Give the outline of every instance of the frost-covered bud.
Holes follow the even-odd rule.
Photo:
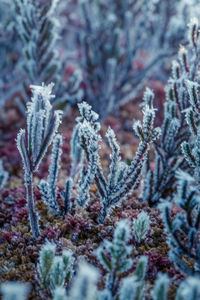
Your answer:
[[[178,53],[178,57],[181,65],[182,66],[184,71],[187,72],[189,72],[188,59],[188,51],[184,48],[186,47],[181,46]]]
[[[64,285],[65,277],[65,272],[64,267],[63,260],[61,256],[55,256],[53,262],[51,269],[50,280],[52,290],[53,290],[58,286],[62,286]]]
[[[26,300],[29,292],[30,290],[30,286],[28,283],[14,282],[6,282],[2,284],[1,283],[0,290],[1,292],[3,297],[2,300]]]
[[[141,243],[141,241],[145,239],[148,232],[150,228],[150,219],[147,213],[143,211],[136,217],[138,218],[134,221],[133,230],[133,234],[137,243]]]
[[[144,137],[142,129],[142,125],[140,121],[138,120],[139,121],[135,121],[133,125],[133,130],[134,128],[135,134],[141,139],[139,140],[144,140]]]
[[[68,249],[69,250],[63,250],[62,255],[63,256],[55,256],[53,262],[53,264],[51,268],[50,277],[50,285],[53,292],[59,285],[60,287],[64,286],[66,279],[68,282],[71,278],[72,273],[73,275],[73,268],[74,260],[73,253],[72,251]]]
[[[153,101],[155,96],[153,92],[150,88],[147,87],[144,93],[142,106],[148,105],[149,107],[153,107]]]
[[[129,221],[125,219],[118,222],[114,233],[114,240],[116,243],[116,245],[120,246],[120,244],[123,244],[128,243],[131,237],[130,232],[130,223]]]
[[[67,280],[70,280],[73,273],[73,267],[75,259],[73,256],[73,254],[72,250],[68,249],[64,249],[62,253],[62,258],[64,266],[64,271],[66,275]]]
[[[178,62],[174,60],[172,63],[172,74],[174,79],[177,80],[180,78],[181,74],[180,66]]]
[[[117,275],[131,268],[133,262],[131,258],[128,258],[132,250],[132,246],[127,245],[131,237],[130,232],[130,222],[127,220],[122,220],[117,223],[114,233],[113,241],[112,242],[105,240],[99,247],[95,252],[96,255],[102,265],[109,273],[106,286],[108,287],[113,286]]]
[[[189,27],[188,34],[188,39],[191,45],[195,47],[196,49],[197,45],[198,30],[199,28],[198,19],[194,17],[195,18],[192,18],[188,26]]]
[[[153,300],[167,300],[167,294],[168,286],[170,281],[169,277],[165,274],[163,274],[159,273],[155,283],[154,288],[152,292],[152,294]]]
[[[47,243],[43,245],[40,251],[39,257],[38,272],[43,283],[44,285],[49,279],[50,273],[52,265],[54,260],[56,248],[56,245],[52,243],[47,242]]]
[[[99,275],[98,270],[92,266],[85,262],[81,262],[79,265],[78,271],[69,294],[69,299],[72,300],[94,300],[97,294],[97,282]]]

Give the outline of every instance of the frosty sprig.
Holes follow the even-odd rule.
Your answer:
[[[53,111],[51,106],[50,101],[53,96],[51,93],[52,89],[52,85],[44,86],[31,86],[33,96],[32,96],[31,100],[27,105],[27,130],[21,129],[17,137],[17,146],[23,161],[24,169],[24,175],[26,190],[27,208],[28,206],[29,218],[32,232],[35,237],[39,236],[39,231],[38,216],[35,210],[34,204],[33,183],[33,174],[37,171],[44,156],[48,148],[52,142],[57,132],[59,125],[60,125],[61,115],[60,111]]]
[[[78,272],[76,276],[73,284],[71,289],[69,293],[69,299],[76,300],[80,299],[85,300],[92,300],[96,298],[97,296],[97,282],[99,275],[98,270],[92,266],[91,266],[87,263],[83,261],[79,263],[79,265]]]
[[[58,4],[57,0],[44,1],[32,0],[15,0],[16,18],[16,30],[22,42],[24,58],[21,63],[28,78],[28,84],[31,83],[35,85],[39,85],[43,82],[47,84],[54,82],[56,85],[55,91],[57,98],[52,100],[60,103],[68,101],[69,102],[75,102],[80,100],[82,96],[82,92],[80,85],[82,78],[81,72],[78,69],[69,76],[67,83],[64,84],[63,79],[64,72],[63,63],[60,58],[57,45],[59,38],[59,31],[58,33],[59,24],[58,17],[56,12]]]
[[[111,156],[110,173],[107,181],[105,177],[100,163],[100,159],[98,151],[99,149],[99,144],[101,141],[101,137],[98,132],[100,127],[97,121],[98,115],[92,111],[90,106],[83,102],[79,107],[81,114],[81,118],[77,119],[78,123],[75,129],[74,138],[77,142],[77,146],[74,148],[74,154],[77,154],[76,148],[80,154],[80,145],[84,151],[85,155],[89,164],[89,168],[85,174],[87,179],[83,179],[87,182],[87,190],[85,187],[83,191],[87,191],[92,181],[92,177],[93,177],[102,201],[102,208],[99,220],[102,223],[113,207],[118,204],[130,193],[138,186],[142,168],[149,150],[149,146],[151,142],[157,139],[160,134],[159,128],[154,128],[155,109],[146,105],[143,111],[144,115],[143,122],[137,121],[134,125],[134,130],[140,139],[140,143],[135,158],[129,167],[121,161],[120,150],[114,132],[111,128],[108,129],[106,135],[107,139],[112,151]],[[80,189],[82,183],[82,179],[80,182]],[[86,199],[90,199],[88,195]],[[77,160],[76,155],[74,160]]]
[[[58,174],[60,167],[60,163],[62,151],[61,149],[62,141],[62,136],[59,134],[57,134],[54,139],[53,144],[51,159],[51,163],[49,169],[49,174],[46,182],[43,178],[40,182],[39,187],[40,191],[42,194],[42,198],[47,205],[55,212],[59,215],[60,211],[57,201],[57,191],[56,182],[58,178]]]
[[[194,184],[194,180],[189,174],[182,171],[177,172],[178,184],[178,192],[174,199],[176,204],[181,210],[181,212],[177,212],[175,218],[172,218],[170,211],[171,211],[171,206],[169,203],[163,204],[163,210],[164,220],[166,228],[169,233],[170,257],[178,267],[182,269],[185,273],[190,274],[200,273],[200,262],[199,249],[200,245],[198,237],[198,233],[200,225],[199,193]],[[184,258],[194,263],[194,267],[192,270],[189,266],[185,261]]]
[[[58,287],[62,289],[65,285],[65,283],[70,281],[73,273],[73,266],[74,262],[73,253],[71,250],[66,249],[62,251],[62,255],[60,256],[55,255],[56,253],[56,245],[47,241],[43,246],[40,251],[39,260],[37,267],[36,279],[41,289],[46,289],[54,295],[54,292],[58,294]]]
[[[141,241],[145,239],[148,232],[150,228],[150,219],[148,215],[148,214],[143,211],[136,217],[138,218],[134,221],[133,228],[133,234],[135,239],[137,243],[141,243]]]
[[[144,298],[145,278],[148,260],[149,259],[145,256],[141,256],[137,264],[136,269],[131,277],[124,278],[122,281],[121,287],[119,293],[119,300],[124,300],[128,299],[133,300],[143,300]]]
[[[115,296],[118,290],[119,282],[119,277],[120,273],[124,272],[132,267],[133,261],[129,257],[133,248],[127,245],[131,237],[130,232],[130,223],[126,220],[121,220],[117,225],[114,233],[113,242],[105,241],[96,251],[96,255],[100,262],[107,271],[108,272],[106,284],[108,291],[110,291],[113,297]]]
[[[169,80],[166,90],[166,99],[162,129],[160,141],[154,142],[155,153],[156,157],[155,162],[156,162],[153,171],[150,167],[150,162],[147,163],[144,170],[143,191],[142,198],[148,202],[150,206],[157,205],[161,198],[165,198],[175,185],[175,173],[178,168],[187,168],[187,165],[181,154],[181,149],[190,165],[192,164],[197,173],[199,172],[195,166],[195,156],[196,158],[196,165],[197,167],[198,155],[198,128],[199,101],[198,90],[199,74],[198,70],[199,60],[199,50],[200,44],[199,42],[198,23],[197,19],[192,19],[189,25],[188,38],[188,43],[186,47],[181,46],[179,51],[177,60],[173,61],[172,66],[172,76]],[[192,140],[192,135],[194,135],[196,141]]]
[[[150,61],[146,63],[142,70],[137,70],[134,64],[139,59],[138,55],[139,51],[142,47],[148,47],[147,40],[148,35],[152,35],[151,27],[153,20],[154,5],[153,1],[124,1],[123,4],[112,0],[107,2],[106,1],[100,2],[84,0],[80,2],[80,6],[82,13],[82,17],[83,29],[80,33],[80,40],[82,51],[82,65],[85,75],[84,81],[86,85],[85,94],[87,100],[94,110],[100,115],[101,120],[115,107],[115,108],[131,99],[133,99],[145,78],[149,70],[153,68],[159,60],[165,56],[157,51],[155,56]],[[134,30],[130,30],[133,26]]]

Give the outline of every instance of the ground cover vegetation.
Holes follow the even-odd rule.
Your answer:
[[[3,300],[49,299],[58,300],[198,300],[200,296],[200,137],[200,24],[199,1],[171,0],[106,0],[23,0],[5,1],[0,2],[0,217],[0,291]]]

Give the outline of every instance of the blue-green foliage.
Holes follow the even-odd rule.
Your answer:
[[[176,173],[177,183],[177,194],[172,197],[177,206],[181,208],[182,212],[183,213],[177,212],[174,218],[171,217],[171,208],[169,203],[163,205],[164,213],[164,219],[167,231],[169,231],[170,257],[185,273],[192,274],[200,272],[200,260],[199,253],[200,247],[198,235],[200,219],[199,198],[199,186],[200,178],[199,159],[200,155],[199,148],[199,119],[200,113],[198,75],[198,52],[200,47],[199,40],[198,21],[194,18],[189,25],[189,45],[193,52],[193,62],[188,66],[187,52],[183,49],[179,54],[183,66],[188,74],[184,79],[184,86],[183,95],[185,95],[184,102],[176,103],[182,108],[182,124],[186,127],[185,132],[187,133],[185,141],[182,143],[180,148],[184,157],[185,167],[185,171],[180,170]],[[185,261],[185,259],[193,263],[195,267],[192,269]],[[180,76],[180,68],[173,72]]]
[[[97,269],[87,263],[83,261],[80,261],[78,271],[73,283],[72,287],[69,293],[69,299],[72,300],[92,300],[97,299],[97,282],[99,275],[99,273]]]
[[[21,129],[17,137],[17,146],[21,156],[23,162],[24,170],[24,175],[26,190],[27,207],[28,207],[29,217],[32,233],[36,238],[39,234],[38,216],[34,207],[33,180],[33,175],[38,169],[43,158],[54,138],[56,134],[61,121],[61,111],[53,111],[50,102],[51,98],[54,97],[51,93],[52,89],[52,84],[51,84],[47,86],[31,86],[32,92],[32,96],[31,101],[27,103],[27,130]]]
[[[152,292],[152,296],[153,300],[167,300],[167,292],[170,280],[168,276],[168,275],[160,273],[159,273],[154,285],[154,288]]]
[[[146,237],[150,228],[150,219],[147,213],[143,211],[139,214],[138,214],[137,218],[134,222],[133,227],[133,234],[135,239],[137,243],[141,243]]]
[[[56,245],[47,241],[42,247],[40,251],[39,260],[38,264],[37,269],[36,279],[41,289],[48,289],[54,296],[54,292],[58,287],[63,288],[65,285],[65,283],[70,281],[73,273],[73,266],[74,262],[73,253],[71,250],[63,250],[62,255],[58,256],[55,255],[56,251]]]
[[[135,132],[140,139],[140,142],[136,156],[129,166],[122,162],[121,163],[120,149],[115,136],[114,132],[110,127],[107,131],[106,136],[112,151],[111,155],[110,172],[108,176],[108,181],[106,180],[100,163],[100,159],[98,151],[99,149],[99,144],[101,141],[101,137],[99,133],[100,125],[97,121],[98,115],[92,111],[90,106],[84,102],[83,104],[79,104],[79,108],[81,113],[81,118],[77,119],[78,123],[75,129],[72,145],[75,145],[75,140],[78,148],[76,152],[76,147],[73,146],[74,162],[80,161],[81,156],[79,147],[81,146],[84,151],[85,157],[92,168],[90,173],[87,172],[86,178],[88,185],[86,191],[91,183],[93,177],[102,201],[102,210],[99,218],[99,222],[102,223],[107,215],[110,214],[112,208],[118,204],[131,192],[138,187],[141,173],[149,148],[150,143],[157,139],[160,133],[159,128],[154,128],[155,110],[147,105],[145,106],[143,111],[144,115],[143,122],[138,121],[134,123],[134,128]],[[80,192],[81,188],[82,181],[80,181]],[[82,172],[84,172],[84,168],[83,166]]]
[[[53,144],[51,159],[51,163],[49,169],[49,174],[46,182],[43,178],[40,182],[39,187],[40,191],[42,194],[42,198],[47,205],[55,212],[58,214],[60,213],[60,210],[58,206],[57,199],[57,191],[56,182],[58,178],[58,174],[60,167],[60,163],[62,151],[61,149],[62,143],[62,136],[59,134],[57,134],[54,139]]]
[[[200,290],[199,281],[199,277],[193,277],[189,276],[188,278],[181,283],[177,291],[176,297],[175,300],[198,300],[200,297]]]
[[[133,265],[133,260],[129,257],[134,247],[127,245],[131,237],[130,232],[130,225],[128,220],[122,220],[118,222],[116,228],[114,232],[114,236],[112,242],[105,240],[102,244],[96,251],[96,255],[103,267],[107,270],[108,274],[107,273],[106,287],[111,293],[113,297],[117,294],[119,286],[119,275],[124,272],[128,271]]]
[[[63,198],[64,204],[64,214],[69,213],[71,213],[71,207],[72,205],[71,200],[73,184],[73,181],[71,177],[70,177],[66,180],[65,185],[65,191],[64,189],[61,193],[61,197]]]
[[[197,155],[198,149],[197,151],[198,145],[194,148],[194,144],[191,140],[192,135],[196,133],[198,124],[196,117],[198,103],[197,90],[197,82],[199,82],[199,75],[198,68],[199,64],[198,53],[200,45],[199,41],[198,22],[196,19],[190,21],[188,37],[188,43],[186,47],[181,47],[178,55],[178,59],[172,63],[172,76],[169,80],[166,90],[166,99],[163,124],[162,125],[161,139],[153,144],[155,151],[155,166],[153,171],[150,167],[150,162],[147,162],[144,174],[142,199],[149,202],[149,206],[154,206],[159,202],[161,198],[165,198],[167,193],[175,184],[175,173],[178,168],[187,168],[187,165],[181,154],[181,147],[191,164],[194,159],[190,147],[194,149],[195,155]]]
[[[148,259],[146,256],[141,256],[137,264],[136,269],[131,277],[128,277],[122,280],[122,282],[119,293],[119,300],[128,300],[126,299],[133,300],[143,300],[144,298],[144,294],[145,280],[144,282],[147,267]]]
[[[154,1],[141,0],[137,1],[115,1],[111,0],[107,1],[93,1],[85,0],[80,2],[81,6],[84,30],[80,31],[80,38],[82,49],[82,67],[86,75],[84,79],[86,84],[85,95],[87,100],[92,106],[95,111],[99,114],[101,119],[115,108],[133,98],[137,93],[148,72],[159,60],[163,56],[159,54],[157,48],[156,55],[152,57],[150,62],[147,62],[143,70],[139,71],[135,68],[134,63],[139,57],[139,50],[143,47],[149,48],[147,40],[152,34],[152,24],[154,20],[153,15],[154,11]]]
[[[1,284],[0,289],[0,290],[2,294],[2,300],[26,300],[28,295],[30,291],[30,286],[28,283],[24,283],[15,281],[11,282],[6,282]]]
[[[4,187],[4,186],[7,182],[9,174],[5,169],[4,171],[2,159],[0,159],[0,189]]]
[[[177,212],[175,218],[172,218],[170,212],[171,204],[169,203],[163,204],[163,212],[164,220],[166,228],[169,233],[170,257],[177,266],[182,269],[185,273],[190,274],[199,274],[200,270],[200,246],[199,239],[197,238],[200,225],[200,206],[199,208],[200,200],[199,193],[198,189],[196,189],[194,180],[189,174],[182,171],[177,172],[178,182],[178,194],[174,198],[176,205],[181,208],[181,212]],[[185,258],[190,262],[194,263],[194,268],[190,268],[188,264],[185,263]]]
[[[80,88],[80,83],[82,79],[81,73],[78,70],[69,77],[66,84],[63,83],[64,65],[60,58],[57,45],[59,38],[59,31],[58,33],[59,23],[57,13],[56,13],[58,2],[57,0],[44,1],[34,0],[15,0],[16,18],[16,30],[22,42],[24,58],[21,62],[22,67],[27,75],[28,80],[28,84],[40,85],[42,83],[48,84],[54,82],[56,85],[55,93],[57,97],[55,100],[60,103],[68,101],[69,102],[79,101],[82,96],[82,92]]]

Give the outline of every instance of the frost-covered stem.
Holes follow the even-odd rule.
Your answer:
[[[108,209],[106,205],[105,206],[105,202],[104,202],[102,207],[99,219],[98,223],[99,221],[99,224],[102,224],[103,223],[105,218],[106,218],[107,214],[107,209]]]
[[[64,210],[65,214],[67,213],[71,213],[71,194],[72,190],[73,182],[72,178],[68,178],[66,181],[65,186],[64,201]]]
[[[33,187],[33,174],[31,173],[27,173],[25,170],[25,174],[24,176],[25,180],[26,194],[27,204],[29,216],[30,224],[32,232],[34,236],[34,237],[38,237],[40,233],[37,214],[35,210],[34,198]]]

